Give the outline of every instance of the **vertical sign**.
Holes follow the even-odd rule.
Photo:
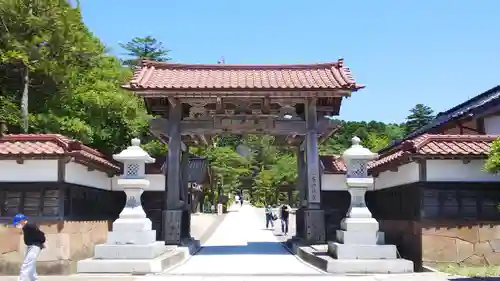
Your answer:
[[[313,175],[309,175],[308,184],[308,202],[315,203],[320,203],[319,185],[319,181],[318,176],[317,174],[311,174]]]

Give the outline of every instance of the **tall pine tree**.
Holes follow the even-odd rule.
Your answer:
[[[435,117],[434,115],[434,111],[429,107],[423,104],[417,104],[415,107],[410,110],[410,115],[406,118],[405,127],[406,134],[408,134],[412,132],[429,123]]]

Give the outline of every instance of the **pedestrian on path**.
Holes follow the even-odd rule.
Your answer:
[[[266,209],[265,207],[266,224],[266,229],[268,229],[269,225],[270,224],[273,229],[274,227],[274,215],[273,213],[270,205],[267,205]]]
[[[28,223],[27,217],[23,214],[18,214],[14,216],[12,223],[15,227],[23,230],[24,238],[24,242],[27,246],[25,255],[23,263],[20,269],[19,281],[38,281],[38,277],[36,271],[36,261],[41,251],[44,247],[45,239],[46,241],[45,235],[36,225],[32,223]]]
[[[288,232],[289,216],[291,208],[286,204],[283,204],[280,208],[281,230],[285,236],[289,233]]]

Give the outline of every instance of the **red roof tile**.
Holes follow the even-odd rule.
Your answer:
[[[320,156],[320,160],[322,163],[324,167],[324,172],[327,174],[345,174],[347,170],[346,166],[341,157],[337,156]]]
[[[486,157],[490,150],[492,141],[496,140],[499,136],[483,135],[447,135],[425,134],[404,142],[390,150],[381,154],[377,160],[371,161],[368,166],[370,170],[375,169],[380,170],[380,168],[386,167],[390,164],[396,164],[407,159],[406,157],[417,155],[428,156],[458,156],[456,157],[477,156]],[[346,172],[346,167],[341,157],[337,156],[319,156],[325,168],[325,173],[336,174]]]
[[[250,89],[273,90],[337,90],[342,89],[354,91],[364,87],[356,83],[352,76],[351,72],[343,63],[343,58],[337,62],[318,64],[288,65],[235,65],[217,64],[211,65],[189,64],[177,64],[162,62],[144,61],[141,67],[137,68],[130,83],[123,87],[136,90],[160,89],[165,90],[246,90]]]
[[[405,157],[412,155],[433,156],[487,156],[491,147],[491,143],[498,138],[498,136],[484,135],[447,135],[425,134],[406,141],[405,141],[391,150],[383,153],[377,160],[373,161],[369,164],[370,169],[378,168],[397,161],[405,159]]]
[[[4,157],[23,156],[29,157],[72,156],[77,160],[85,164],[89,162],[96,164],[104,168],[118,171],[119,167],[115,164],[107,159],[107,157],[101,153],[89,147],[84,145],[80,142],[58,134],[13,134],[11,135],[4,135],[0,137],[0,158]]]

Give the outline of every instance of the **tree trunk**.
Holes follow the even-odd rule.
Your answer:
[[[27,65],[24,66],[23,81],[23,90],[21,100],[21,106],[22,124],[22,128],[24,133],[28,133],[29,119],[28,105],[29,89],[29,69]]]

